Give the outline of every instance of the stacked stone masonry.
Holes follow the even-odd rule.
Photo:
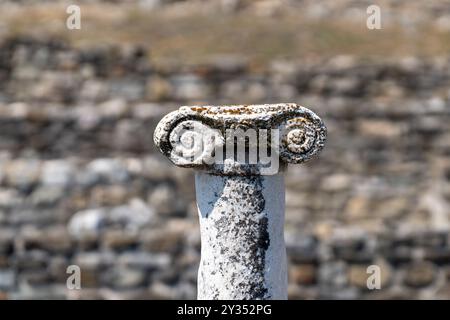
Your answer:
[[[142,48],[123,49],[115,47],[75,50],[63,42],[22,39],[3,40],[0,49],[0,298],[142,298],[195,298],[200,242],[191,171],[173,167],[152,145],[152,132],[162,116],[182,105],[295,102],[313,109],[326,123],[328,130],[328,145],[315,161],[290,168],[286,180],[286,242],[289,251],[289,298],[450,298],[450,58],[424,60],[411,58],[382,63],[365,62],[342,56],[315,64],[275,61],[264,70],[254,72],[245,61],[237,58],[225,64],[210,64],[175,68],[153,66]],[[82,290],[68,290],[66,268],[72,264],[80,265],[82,272]],[[367,267],[374,264],[381,266],[381,290],[367,290]]]

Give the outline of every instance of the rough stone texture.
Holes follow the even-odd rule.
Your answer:
[[[164,117],[155,129],[154,140],[159,150],[175,164],[182,167],[191,167],[206,172],[196,174],[196,185],[202,243],[202,252],[198,279],[198,299],[240,300],[245,299],[287,299],[287,271],[283,229],[284,223],[284,181],[279,175],[287,163],[300,163],[309,159],[323,148],[326,137],[326,128],[321,119],[311,111],[295,104],[264,104],[266,105],[212,106],[182,107]],[[270,149],[269,170],[265,169],[259,153],[261,149]],[[245,136],[251,130],[255,136],[246,141]],[[235,141],[235,130],[243,132]],[[229,136],[230,129],[234,133]]]
[[[182,105],[280,101],[293,101],[312,106],[329,128],[327,146],[315,161],[291,167],[286,176],[286,213],[285,236],[289,267],[301,270],[290,272],[289,298],[331,299],[351,297],[365,299],[449,298],[450,235],[450,93],[450,62],[448,57],[424,59],[410,57],[394,61],[372,63],[349,57],[337,57],[315,63],[276,61],[257,74],[239,60],[231,70],[219,64],[161,70],[119,50],[114,53],[98,48],[78,50],[58,41],[40,41],[20,38],[2,42],[0,46],[0,247],[1,298],[195,298],[198,263],[200,259],[200,239],[192,171],[174,167],[155,150],[151,138],[156,125],[164,115]],[[200,102],[175,98],[176,76],[195,73],[208,88]],[[363,288],[363,271],[369,264],[379,264],[388,276],[380,291]],[[65,266],[75,263],[82,267],[82,291],[70,291],[65,288]],[[119,275],[130,267],[145,270],[145,278],[130,276],[140,287],[121,288],[117,279],[104,274]],[[77,213],[92,209],[81,233],[69,232]],[[64,82],[63,67],[59,62],[62,53],[70,55],[74,62],[69,81]],[[158,101],[149,90],[155,78],[167,84],[163,98]],[[116,243],[127,243],[135,231],[139,240],[134,244],[109,248],[106,238],[112,228]],[[173,194],[178,203],[166,212],[158,211],[167,193]],[[117,96],[115,89],[141,85],[146,90]],[[50,235],[61,234],[62,229],[69,235],[62,244],[47,243]],[[263,87],[264,97],[255,101],[256,91],[250,88]],[[37,64],[42,52],[47,52],[47,63]],[[35,95],[45,85],[52,94]],[[340,14],[326,5],[323,10],[329,15]],[[52,172],[66,172],[56,179],[47,175]],[[139,221],[133,220],[130,209],[139,212]],[[65,162],[64,171],[55,160]],[[136,265],[119,265],[136,261]]]
[[[200,106],[182,107],[164,117],[155,129],[154,141],[159,150],[175,164],[182,167],[191,167],[209,172],[213,174],[230,175],[242,175],[275,174],[279,172],[279,168],[268,168],[266,173],[263,168],[265,164],[257,158],[254,164],[248,159],[242,159],[230,157],[226,149],[229,145],[248,148],[246,152],[251,153],[248,144],[257,143],[259,147],[263,145],[271,150],[274,158],[279,156],[279,161],[283,165],[289,163],[300,163],[305,161],[320,152],[324,145],[326,138],[326,128],[321,119],[310,110],[293,103],[288,104],[241,105],[233,106]],[[257,135],[257,141],[247,143],[241,139],[227,144],[229,130],[239,130],[246,132],[253,130]],[[217,147],[223,148],[224,163],[220,164],[213,160],[209,160],[217,151]],[[265,129],[267,142],[262,141],[261,133]],[[278,136],[269,135],[272,130],[277,130]],[[253,153],[257,152],[258,148],[254,148]]]
[[[201,258],[198,279],[198,299],[205,299],[246,300],[263,299],[287,299],[286,249],[284,243],[284,180],[282,175],[268,176],[237,176],[225,177],[202,173],[196,173],[196,189],[199,213],[201,237],[202,241]]]

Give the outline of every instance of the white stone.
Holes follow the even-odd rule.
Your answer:
[[[52,186],[58,186],[63,187],[68,186],[73,178],[74,170],[70,163],[64,160],[51,160],[43,163],[42,167],[41,176],[41,181],[43,185]]]
[[[136,230],[150,222],[154,216],[154,212],[145,202],[138,198],[132,198],[128,204],[128,205],[116,207],[111,210],[109,218],[114,223],[119,223],[123,224],[126,228],[132,230]]]
[[[294,103],[280,104],[221,106],[202,106],[182,107],[178,110],[170,113],[161,120],[153,134],[156,147],[177,166],[197,169],[195,179],[197,203],[200,222],[201,240],[201,258],[198,276],[198,299],[210,299],[252,300],[259,299],[287,299],[287,281],[286,250],[284,240],[285,190],[283,173],[288,163],[297,164],[308,160],[323,148],[326,137],[326,128],[320,118],[311,111]],[[241,139],[228,139],[226,131],[239,128],[261,131],[271,129],[270,148],[270,171],[263,155],[256,158],[250,146],[257,144],[259,150],[268,148],[260,134],[258,141]],[[220,151],[224,141],[229,142],[224,145],[231,150],[243,148],[246,153],[246,157]]]
[[[284,180],[283,175],[244,177],[235,176],[231,177],[218,176],[205,173],[196,173],[196,190],[201,232],[201,259],[198,280],[198,299],[224,299],[228,300],[257,299],[287,299],[286,251],[283,234],[284,222]]]
[[[81,237],[86,234],[96,234],[100,228],[105,219],[106,213],[104,209],[90,209],[77,212],[73,215],[68,224],[68,230],[71,235],[75,237]]]

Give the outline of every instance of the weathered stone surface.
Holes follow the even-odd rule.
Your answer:
[[[16,273],[12,270],[7,269],[5,270],[0,269],[0,290],[12,290],[15,285],[16,277]]]
[[[184,233],[177,230],[163,229],[154,229],[148,230],[144,229],[141,235],[140,239],[143,249],[147,250],[151,252],[160,252],[175,253],[180,251],[183,247]]]
[[[131,231],[135,231],[144,226],[151,223],[154,216],[153,210],[143,201],[137,198],[132,198],[127,205],[123,205],[109,208],[110,207],[104,207],[95,209],[83,210],[74,214],[71,218],[68,224],[68,231],[75,237],[86,235],[97,235],[104,229],[108,227],[121,227]]]
[[[52,253],[66,253],[70,251],[72,247],[72,242],[70,237],[65,227],[61,226],[55,226],[51,228],[47,228],[43,230],[39,230],[32,228],[28,228],[23,230],[23,234],[20,240],[16,245],[26,251],[36,249],[40,249]]]
[[[53,186],[63,188],[69,185],[74,174],[72,165],[63,160],[55,160],[51,161],[48,161],[44,163],[42,167],[41,178],[42,182],[41,183],[45,186]]]
[[[132,249],[137,246],[137,240],[138,240],[136,232],[126,232],[122,230],[107,230],[103,235],[103,243],[106,247],[116,251],[123,250],[128,250]]]
[[[86,210],[78,212],[72,217],[68,225],[68,229],[70,233],[74,236],[81,236],[85,234],[89,235],[90,234],[97,234],[104,223],[105,219],[105,214],[106,216],[105,210],[101,209],[89,209],[91,210]]]
[[[323,285],[323,290],[328,290],[330,295],[334,292],[339,292],[341,289],[346,287],[348,282],[347,272],[347,265],[340,261],[322,265],[319,269],[318,274],[318,278],[319,282]],[[341,291],[345,292],[344,290]]]
[[[269,198],[273,192],[283,192],[283,179],[281,175],[263,177],[257,176],[242,177],[238,176],[226,177],[215,176],[207,174],[196,174],[196,185],[202,242],[202,253],[199,271],[198,292],[198,299],[281,299],[286,298],[287,282],[286,255],[283,236],[284,218],[284,197]]]
[[[164,117],[155,128],[154,141],[157,148],[175,164],[182,167],[192,167],[205,172],[196,173],[196,191],[201,233],[201,259],[198,274],[198,299],[287,299],[287,279],[286,252],[283,236],[285,200],[282,172],[287,163],[300,163],[309,159],[323,148],[326,137],[326,129],[321,119],[311,111],[295,104],[267,104],[244,106],[206,106],[182,107]],[[263,149],[270,158],[267,164],[261,154]],[[157,202],[158,198],[154,196],[149,201]]]
[[[317,271],[315,266],[313,265],[307,264],[304,264],[300,265],[294,265],[289,268],[289,280],[293,282],[294,283],[301,285],[312,285],[316,283],[317,277]]]
[[[151,206],[155,208],[156,212],[161,215],[174,216],[181,215],[185,209],[181,200],[180,202],[180,196],[176,194],[174,187],[169,185],[161,185],[151,192],[148,197],[148,202]]]
[[[431,263],[425,262],[420,263],[414,263],[409,266],[406,270],[406,272],[404,281],[406,285],[413,287],[424,287],[430,285],[436,276],[435,271],[435,266]]]
[[[31,203],[35,206],[50,207],[56,205],[58,201],[64,198],[64,190],[59,186],[43,186],[39,188],[36,188],[30,196]]]
[[[268,105],[230,106],[201,106],[183,107],[169,114],[161,120],[155,130],[154,141],[159,150],[175,164],[182,167],[192,167],[212,173],[225,175],[274,174],[279,173],[279,168],[268,168],[266,174],[264,169],[265,165],[262,161],[255,163],[229,158],[226,152],[223,159],[214,159],[216,148],[222,148],[228,138],[227,131],[240,129],[244,131],[252,129],[259,133],[263,130],[277,130],[278,136],[273,135],[270,139],[266,138],[267,147],[280,157],[281,169],[285,163],[302,163],[316,154],[323,148],[326,137],[326,128],[321,119],[310,110],[295,104],[266,104]],[[260,148],[263,142],[259,140]]]
[[[14,243],[14,237],[15,235],[13,231],[9,229],[4,228],[0,228],[0,254],[4,254],[6,255],[11,253],[13,249]]]
[[[157,269],[165,269],[169,267],[171,262],[170,252],[168,253],[162,253],[158,254],[142,252],[130,252],[122,254],[118,257],[118,263],[125,266],[129,267],[138,268],[146,270]]]
[[[118,267],[120,268],[114,268],[109,274],[105,275],[105,279],[106,283],[110,284],[113,288],[122,289],[137,288],[141,287],[145,284],[146,280],[146,271],[142,270],[130,268],[124,268]]]
[[[39,176],[41,168],[40,166],[40,162],[35,160],[21,160],[21,161],[8,162],[4,178],[7,184],[20,189],[25,189],[30,187],[38,181]]]

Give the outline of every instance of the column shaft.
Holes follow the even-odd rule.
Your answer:
[[[282,173],[271,176],[220,176],[196,171],[195,184],[201,231],[201,258],[198,279],[198,299],[287,299],[286,249],[283,236],[285,204],[285,193],[284,178]]]

